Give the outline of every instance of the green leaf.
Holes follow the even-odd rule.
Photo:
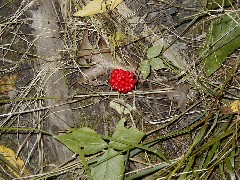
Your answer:
[[[237,144],[237,142],[235,138],[233,138],[232,141],[232,151],[229,156],[225,159],[227,170],[228,174],[229,173],[231,180],[233,180],[237,179],[236,176],[235,172],[236,166],[235,161],[236,161],[235,157],[239,156],[238,155],[236,152],[237,147],[238,149]]]
[[[194,162],[196,161],[194,155],[193,157],[189,157],[188,161],[184,170],[182,171],[185,172],[189,172],[192,168]],[[188,179],[187,176],[189,175],[186,173],[184,173],[180,175],[178,179],[179,180],[183,180]],[[196,176],[198,175],[193,174]]]
[[[143,79],[145,79],[149,76],[150,72],[150,64],[149,60],[145,60],[141,63],[140,70],[143,77]]]
[[[98,162],[99,164],[92,169],[91,173],[94,179],[97,180],[121,180],[123,179],[124,169],[124,156],[122,155],[118,155],[118,153],[111,148],[110,148],[99,158]]]
[[[232,164],[230,159],[232,158],[227,157],[225,161],[226,163],[227,172],[229,173],[231,180],[236,180],[237,179],[235,175],[235,171],[234,173],[235,170],[233,164]]]
[[[147,58],[150,59],[156,57],[161,53],[163,46],[162,44],[157,44],[159,45],[155,45],[151,47],[147,50]]]
[[[78,153],[83,152],[85,155],[94,154],[102,150],[108,146],[106,142],[102,139],[100,135],[98,135],[95,131],[90,128],[84,127],[85,128],[76,129],[72,129],[71,133],[59,136],[56,136],[54,137],[65,145],[71,150],[75,153],[80,154]]]
[[[124,125],[125,119],[121,119],[118,123],[116,127],[116,129],[112,137],[118,140],[118,142],[117,142],[112,141],[108,144],[113,148],[114,148],[118,150],[125,150],[131,147],[132,146],[134,147],[134,145],[138,144],[145,134],[144,132],[140,131],[135,127],[132,127],[128,129],[124,127]],[[124,141],[122,142],[124,143],[119,143],[119,141],[120,141]],[[127,142],[128,144],[125,144],[124,142]],[[131,145],[127,145],[130,144],[132,144]]]
[[[133,109],[131,105],[123,101],[125,100],[121,99],[113,99],[110,103],[110,107],[114,109],[121,115],[122,113],[125,114],[130,114],[132,110]]]
[[[224,6],[228,6],[230,5],[235,1],[233,0],[207,0],[207,9],[211,10],[215,9],[219,9]]]
[[[220,141],[219,141],[214,144],[213,145],[213,146],[208,150],[207,157],[204,163],[203,168],[206,168],[210,165],[208,164],[212,164],[210,162],[214,159],[214,155],[218,153],[219,153],[219,151]]]
[[[161,58],[152,58],[151,60],[150,58],[150,63],[151,67],[155,70],[159,70],[165,68],[165,66]]]
[[[58,140],[66,146],[72,151],[75,153],[80,154],[80,150],[81,150],[79,145],[77,141],[73,135],[71,134],[66,134],[64,135],[58,136],[54,136],[54,138]]]
[[[222,180],[227,180],[224,169],[224,164],[222,163],[219,164],[220,174],[222,176],[220,176]]]
[[[226,14],[219,18],[220,19],[213,20],[213,21],[208,32],[207,38],[208,42],[207,43],[203,49],[202,54],[203,61],[206,71],[207,76],[209,76],[213,74],[217,69],[219,69],[228,56],[240,47],[240,28],[239,23],[240,23],[238,14],[234,12],[232,13]]]

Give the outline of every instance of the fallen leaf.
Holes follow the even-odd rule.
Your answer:
[[[106,42],[103,37],[100,38],[98,44],[99,49],[94,48],[89,41],[88,36],[88,32],[87,30],[83,33],[82,42],[79,52],[79,57],[80,57],[78,61],[79,64],[84,64],[85,62],[86,64],[85,59],[90,59],[93,65],[87,69],[86,69],[82,72],[83,77],[78,79],[76,82],[80,84],[82,84],[88,81],[88,80],[92,80],[97,78],[108,71],[110,69],[127,69],[131,71],[134,71],[136,67],[135,65],[129,64],[132,66],[127,66],[121,62],[121,60],[117,55],[114,59],[109,48],[108,47]]]
[[[115,99],[110,102],[110,107],[114,109],[121,115],[122,113],[125,114],[130,114],[130,113],[132,110],[133,109],[132,106],[125,102],[123,101],[125,100],[119,99]]]
[[[113,61],[114,61],[111,55],[111,53],[110,51],[106,52],[106,50],[103,53],[102,49],[106,49],[107,49],[105,44],[107,44],[105,42],[101,42],[101,44],[99,47],[99,49],[95,49],[90,43],[88,37],[88,30],[84,31],[82,41],[79,52],[80,59],[79,59],[78,63],[82,64],[86,63],[85,59],[90,59],[91,61],[94,65],[88,69],[84,70],[83,73],[83,78],[77,80],[78,83],[80,84],[84,83],[89,80],[92,80],[97,78],[101,75],[107,72],[108,69],[114,68]]]
[[[74,14],[72,15],[74,16],[78,16],[83,17],[92,15],[105,12],[108,10],[112,10],[120,4],[123,0],[106,0],[108,1],[102,0],[95,0],[91,1],[85,6],[80,10]]]
[[[93,48],[88,39],[88,30],[85,30],[83,33],[82,37],[82,41],[80,47],[79,52],[78,54],[79,58],[77,62],[82,65],[83,65],[87,64],[86,59],[91,59],[91,55],[94,53],[92,53],[93,49],[92,51]]]
[[[21,177],[23,175],[29,175],[31,174],[24,166],[25,163],[24,162],[21,158],[16,156],[15,152],[13,150],[2,145],[0,145],[0,160],[4,161],[9,170],[17,177]]]
[[[231,114],[235,114],[239,112],[240,112],[240,100],[237,100],[233,101],[230,105],[226,106],[224,106],[220,107],[220,109],[221,113],[225,115]]]
[[[13,90],[14,88],[15,90],[15,85],[17,77],[17,74],[14,74],[5,76],[4,77],[0,79],[0,93],[5,94],[9,91]]]
[[[236,100],[232,102],[230,106],[230,107],[232,111],[232,112],[236,113],[239,112],[240,108],[240,101],[238,100]]]

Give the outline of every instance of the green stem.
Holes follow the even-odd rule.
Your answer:
[[[90,170],[87,162],[83,152],[81,148],[80,151],[79,156],[82,162],[84,168],[87,174],[89,179],[92,180],[93,178],[91,174],[91,171]]]

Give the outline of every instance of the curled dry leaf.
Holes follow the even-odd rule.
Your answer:
[[[77,83],[81,83],[80,84],[84,83],[89,80],[92,80],[97,78],[108,71],[110,69],[116,69],[114,68],[121,69],[127,69],[131,71],[132,71],[136,70],[129,66],[129,67],[125,66],[124,64],[120,62],[119,58],[113,58],[112,54],[107,45],[106,41],[102,38],[101,37],[98,43],[98,45],[99,49],[94,49],[92,45],[90,43],[88,37],[88,31],[86,30],[83,34],[82,45],[81,43],[79,54],[79,58],[80,56],[78,63],[81,64],[86,64],[86,59],[90,59],[93,65],[90,68],[83,71],[83,78],[77,80]],[[135,67],[137,66],[132,66]]]
[[[123,0],[95,0],[91,1],[84,7],[79,11],[72,15],[75,16],[79,16],[81,17],[88,16],[100,13],[106,12],[108,10],[112,10],[122,2]]]

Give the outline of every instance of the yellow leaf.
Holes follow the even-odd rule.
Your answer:
[[[124,42],[125,35],[120,31],[118,31],[114,34],[109,36],[108,39],[110,42],[114,47],[117,46],[121,46]]]
[[[75,16],[79,16],[81,17],[93,15],[98,13],[102,13],[107,11],[108,10],[112,10],[120,4],[123,0],[95,0],[91,1],[84,7],[79,11],[72,15]]]
[[[11,74],[13,75],[8,75],[0,79],[0,93],[7,93],[9,91],[13,90],[15,87],[16,80],[17,78],[17,74]]]
[[[237,113],[240,109],[240,101],[238,100],[236,100],[232,102],[230,106],[231,109],[233,113]]]
[[[21,172],[21,170],[23,175],[28,175],[32,174],[24,167],[24,162],[21,158],[16,156],[15,152],[13,150],[2,145],[0,145],[0,154],[4,156],[4,157],[10,164],[16,168],[16,169],[14,169],[8,165],[7,166],[10,171],[17,177],[21,177],[21,174],[18,172]],[[18,171],[16,171],[17,168]],[[23,168],[23,171],[22,170]]]

